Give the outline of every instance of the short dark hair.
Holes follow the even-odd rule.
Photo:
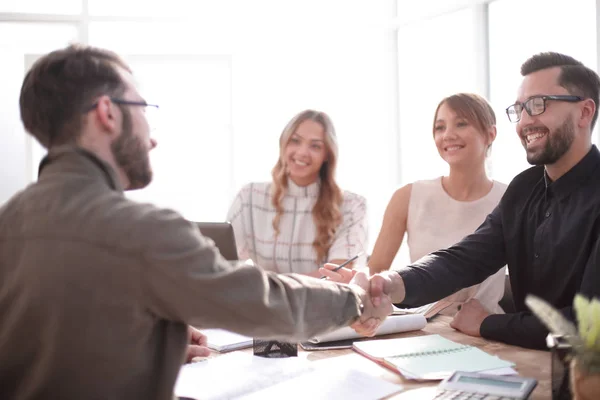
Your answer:
[[[21,116],[25,129],[37,139],[44,148],[75,142],[80,135],[83,121],[83,113],[92,106],[95,98],[101,95],[119,96],[127,89],[116,67],[120,67],[130,72],[129,68],[121,58],[113,52],[103,49],[75,44],[62,49],[51,52],[38,60],[27,73],[22,84],[19,103]]]
[[[593,129],[598,117],[600,96],[600,79],[597,73],[584,65],[583,63],[569,56],[554,52],[543,52],[533,56],[523,63],[521,67],[521,75],[525,76],[537,71],[554,67],[560,67],[561,71],[558,80],[559,85],[568,90],[570,94],[592,99],[596,105],[596,109],[591,124],[591,129]]]

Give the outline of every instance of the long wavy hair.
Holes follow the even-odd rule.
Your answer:
[[[272,203],[276,210],[276,214],[272,222],[276,237],[280,233],[279,224],[284,211],[282,201],[287,191],[288,185],[288,171],[284,155],[285,149],[291,136],[302,122],[309,120],[319,123],[324,128],[325,144],[327,154],[319,172],[320,182],[320,188],[318,198],[312,210],[313,219],[316,229],[316,237],[312,244],[318,263],[325,262],[328,252],[331,247],[336,231],[342,220],[341,206],[343,198],[341,190],[335,180],[335,176],[338,154],[338,148],[335,130],[330,117],[325,113],[313,110],[305,110],[291,119],[285,127],[279,139],[280,155],[278,160],[272,171],[273,184],[272,197]]]

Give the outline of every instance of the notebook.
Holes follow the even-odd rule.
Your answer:
[[[441,380],[451,375],[454,371],[477,372],[511,367],[515,364],[491,355],[475,347],[454,342],[439,335],[424,336],[394,339],[374,340],[353,343],[353,349],[362,355],[400,374],[409,379],[432,380]]]
[[[239,349],[251,347],[253,344],[253,338],[245,336],[225,330],[219,329],[201,329],[200,331],[207,336],[207,345],[209,348],[219,352],[226,352]]]

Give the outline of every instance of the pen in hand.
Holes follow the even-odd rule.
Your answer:
[[[348,264],[352,262],[362,255],[363,253],[362,251],[351,258],[342,263],[332,270],[330,271],[335,272],[339,270]],[[323,276],[319,279],[327,279],[327,277],[325,276]]]

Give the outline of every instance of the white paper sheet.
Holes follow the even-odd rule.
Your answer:
[[[402,390],[402,386],[394,384],[360,370],[345,368],[335,369],[325,368],[327,364],[321,364],[296,357],[273,359],[259,357],[240,352],[233,352],[202,362],[184,365],[181,369],[174,390],[176,396],[213,400],[232,399],[294,398],[300,395],[311,400],[337,398],[343,398],[347,400],[360,400],[379,399]]]
[[[347,400],[375,400],[383,398],[402,390],[402,386],[397,385],[357,370],[349,369],[335,372],[331,371],[324,373],[320,371],[315,371],[239,398],[245,400],[254,400],[275,399],[294,398],[299,395],[312,400],[342,399]]]
[[[233,352],[201,362],[184,365],[181,369],[175,385],[174,392],[176,396],[210,400],[231,399],[265,388],[314,370],[310,362],[296,357],[273,359],[259,357],[241,352]]]

